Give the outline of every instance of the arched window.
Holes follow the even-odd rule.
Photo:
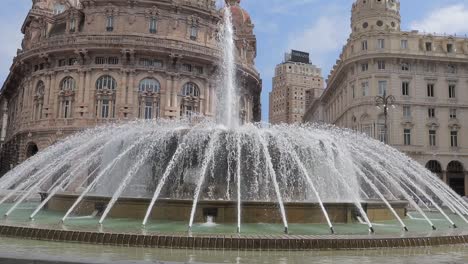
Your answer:
[[[458,161],[453,161],[448,164],[447,169],[447,182],[450,187],[457,193],[462,196],[465,196],[467,193],[465,189],[465,173],[463,164]]]
[[[116,81],[112,76],[108,75],[104,75],[99,78],[96,83],[96,89],[99,90],[116,90],[117,86],[117,82]]]
[[[183,86],[181,93],[182,97],[183,97],[181,102],[180,109],[180,115],[181,117],[186,116],[190,117],[191,116],[195,113],[199,113],[200,109],[200,89],[195,83],[189,82]]]
[[[142,80],[139,85],[139,91],[142,92],[147,92],[158,93],[160,90],[160,83],[156,79],[150,78],[146,78]]]
[[[31,142],[29,143],[28,143],[26,151],[26,157],[29,158],[35,155],[39,152],[38,146],[35,143]]]
[[[430,160],[426,165],[426,169],[427,169],[438,176],[441,180],[443,178],[442,173],[442,167],[440,163],[436,160]]]
[[[74,79],[72,77],[68,76],[69,77],[66,77],[62,80],[61,85],[60,87],[62,91],[74,91],[76,87],[76,83]]]
[[[72,106],[74,99],[74,91],[76,87],[76,83],[74,79],[72,77],[68,76],[61,81],[60,87],[61,91],[59,94],[59,105],[60,103],[58,117],[61,118],[71,118],[72,116]]]
[[[200,95],[200,91],[198,87],[195,83],[189,82],[184,85],[182,91],[182,96],[186,96],[199,97]]]
[[[96,115],[99,118],[106,119],[111,118],[115,118],[115,95],[116,97],[115,91],[117,87],[117,82],[112,76],[108,75],[104,75],[99,78],[96,83]]]
[[[150,119],[158,118],[160,114],[160,99],[159,94],[160,88],[160,84],[158,80],[151,78],[145,78],[140,82],[139,87],[140,96],[139,97],[139,118]]]

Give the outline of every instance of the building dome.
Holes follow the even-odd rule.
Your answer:
[[[400,11],[400,0],[358,0],[353,3],[351,24],[353,33],[367,32],[369,31],[378,30],[399,31],[401,22]]]
[[[230,8],[232,15],[233,23],[236,29],[238,30],[242,28],[246,25],[251,25],[252,23],[251,18],[247,11],[243,9],[240,5],[240,0],[225,0],[226,4],[226,5],[230,6]]]

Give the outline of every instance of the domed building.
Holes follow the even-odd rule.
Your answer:
[[[352,6],[351,19],[351,34],[328,78],[327,87],[322,96],[307,111],[304,120],[310,122],[323,122],[355,130],[388,144],[403,152],[440,177],[457,193],[463,196],[468,195],[468,137],[464,136],[468,133],[468,38],[454,35],[421,33],[417,30],[405,31],[401,29],[400,0],[355,0]]]
[[[99,125],[118,121],[161,118],[175,119],[196,114],[214,117],[219,80],[219,65],[222,58],[222,52],[217,36],[222,20],[222,12],[216,9],[215,0],[33,0],[33,5],[26,18],[22,27],[24,39],[10,69],[10,73],[1,90],[0,99],[3,121],[0,135],[2,140],[1,171],[5,172],[22,161],[59,140],[78,131]],[[260,121],[261,115],[260,95],[261,91],[261,80],[254,64],[256,53],[256,40],[250,15],[241,8],[239,0],[225,0],[232,10],[236,33],[238,76],[241,110],[239,114],[244,122]]]

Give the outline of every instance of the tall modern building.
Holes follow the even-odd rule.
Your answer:
[[[175,119],[196,113],[211,117],[215,113],[220,64],[223,54],[217,38],[223,13],[216,9],[215,0],[131,0],[33,0],[31,9],[27,15],[22,27],[24,39],[10,69],[10,73],[0,92],[1,130],[2,149],[0,159],[0,169],[2,173],[55,142],[75,132],[97,125],[126,120],[164,118]],[[244,122],[260,121],[261,115],[260,95],[261,91],[261,80],[254,64],[256,56],[256,41],[250,16],[240,5],[240,0],[226,0],[232,11],[236,35],[238,82],[241,87],[240,98],[241,110],[239,114]]]
[[[468,174],[466,169],[468,165],[468,90],[468,39],[454,36],[423,34],[417,31],[400,31],[400,2],[396,0],[358,0],[353,4],[351,22],[352,32],[337,62],[328,78],[327,88],[321,98],[308,109],[304,119],[310,122],[324,122],[356,130],[387,143],[406,153],[438,175],[458,193],[462,195],[468,195]],[[386,107],[382,102],[383,96],[387,101]]]
[[[317,67],[310,62],[309,54],[301,51],[292,50],[291,53],[286,53],[284,62],[276,66],[272,91],[270,94],[269,113],[269,122],[273,124],[286,123],[290,124],[295,123],[301,123],[305,112],[309,105],[315,100],[320,97],[323,91],[324,83],[321,73],[321,69]]]

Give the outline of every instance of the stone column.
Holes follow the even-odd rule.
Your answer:
[[[85,85],[84,83],[85,71],[81,70],[79,70],[79,79],[77,95],[78,95],[77,102],[80,103],[84,103],[84,95],[85,97],[84,90]]]
[[[442,174],[442,180],[447,184],[448,184],[447,171],[443,171]]]
[[[171,106],[171,98],[173,78],[172,76],[168,76],[167,80],[166,78],[165,96],[166,101],[165,109],[167,112]]]
[[[5,100],[2,106],[1,113],[2,111],[2,125],[0,138],[2,141],[5,140],[7,132],[8,120],[8,105],[6,100]]]
[[[123,69],[122,68],[121,75],[121,90],[122,92],[119,99],[119,103],[118,106],[122,107],[128,103],[128,96],[129,88],[127,82],[127,71]]]
[[[51,78],[51,83],[52,83],[51,87],[51,91],[50,95],[53,97],[49,98],[53,105],[51,108],[53,109],[53,112],[49,114],[51,114],[52,118],[58,117],[59,104],[58,103],[58,90],[57,86],[56,73],[54,72]]]
[[[91,83],[92,74],[90,69],[86,69],[85,74],[85,79],[83,89],[83,103],[87,112],[87,116],[89,117],[93,117],[94,116],[93,111],[94,113],[95,100],[94,95],[91,95],[92,88]]]
[[[61,98],[59,99],[58,100],[58,104],[59,108],[58,111],[57,118],[61,118],[63,117],[62,113],[63,107],[63,99]]]
[[[128,101],[131,109],[131,114],[130,118],[135,117],[137,113],[135,111],[137,108],[133,106],[137,105],[137,103],[134,98],[134,89],[135,71],[133,70],[132,69],[129,73],[129,81],[128,85],[129,89]]]
[[[215,89],[213,88],[211,89],[210,90],[210,100],[211,98],[210,105],[210,112],[214,114],[216,110],[216,104],[217,98],[215,93]]]
[[[468,198],[468,171],[465,171],[465,196],[467,196]]]
[[[171,104],[172,108],[177,109],[178,107],[178,103],[177,99],[178,93],[180,76],[174,76],[174,81],[172,83],[172,94],[171,92],[172,97]]]
[[[205,115],[209,115],[211,114],[210,109],[210,97],[211,83],[208,83],[208,84],[205,89],[205,107]]]
[[[50,99],[50,89],[51,91],[50,82],[50,76],[51,75],[47,74],[45,76],[45,81],[44,85],[45,85],[44,103],[47,108],[49,107]]]

